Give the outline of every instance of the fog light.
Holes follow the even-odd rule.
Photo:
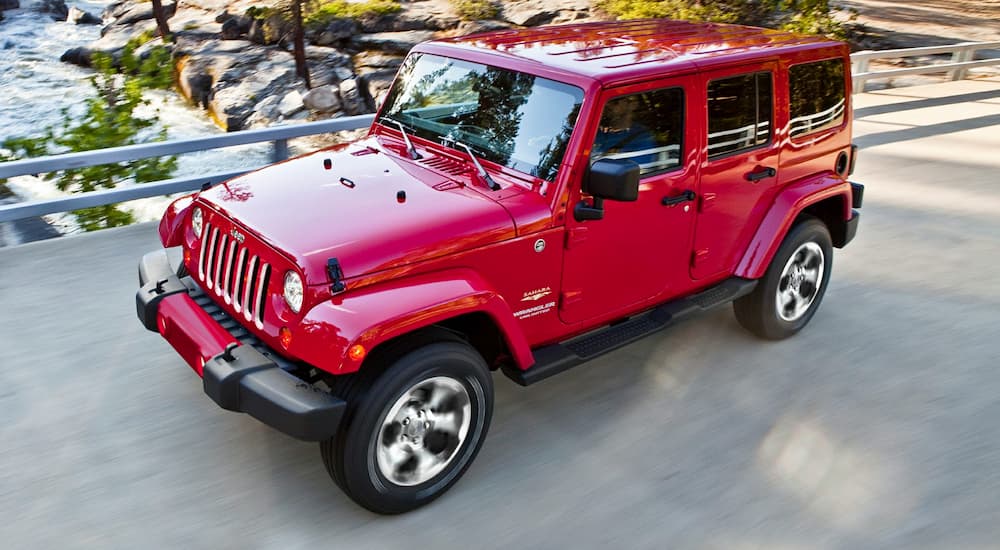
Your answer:
[[[364,359],[366,352],[365,347],[359,344],[357,344],[350,347],[348,351],[348,357],[353,361],[358,362]]]
[[[289,347],[291,342],[292,336],[291,331],[286,327],[282,327],[279,331],[279,339],[282,346],[286,351]]]

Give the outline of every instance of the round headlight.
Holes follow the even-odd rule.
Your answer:
[[[193,231],[197,237],[201,237],[203,225],[203,213],[201,208],[195,207],[192,213],[191,220],[191,226]]]
[[[287,271],[284,277],[284,286],[283,295],[286,302],[293,312],[298,313],[301,308],[303,300],[303,285],[300,277],[295,271]]]

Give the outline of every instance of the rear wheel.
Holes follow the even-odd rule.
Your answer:
[[[764,276],[752,293],[734,302],[734,312],[741,325],[760,337],[775,340],[786,338],[795,334],[805,326],[816,312],[824,295],[831,272],[832,262],[832,245],[828,229],[820,220],[808,218],[792,228],[781,245]]]
[[[492,413],[493,387],[489,369],[479,354],[467,344],[456,342],[439,342],[423,346],[398,358],[377,377],[359,381],[348,393],[348,415],[336,438],[321,443],[321,453],[328,472],[341,488],[357,503],[377,513],[402,513],[426,504],[441,495],[458,480],[474,459],[487,433]]]

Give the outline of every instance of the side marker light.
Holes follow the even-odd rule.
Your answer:
[[[357,344],[350,347],[348,351],[348,357],[353,361],[357,362],[363,360],[367,352],[365,348],[361,344]]]

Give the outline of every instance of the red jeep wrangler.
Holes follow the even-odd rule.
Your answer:
[[[846,180],[852,169],[849,51],[845,44],[818,37],[730,25],[644,20],[514,30],[422,43],[408,55],[365,140],[326,149],[244,175],[172,203],[158,229],[165,248],[145,256],[139,265],[138,317],[148,329],[159,332],[203,379],[204,390],[221,408],[244,412],[293,437],[320,442],[322,458],[332,478],[354,501],[378,513],[399,513],[425,504],[445,492],[473,461],[488,431],[493,405],[492,370],[498,369],[522,386],[537,382],[707,309],[732,301],[738,322],[762,338],[782,339],[802,330],[819,307],[831,273],[833,247],[843,247],[855,236],[864,187]]]

